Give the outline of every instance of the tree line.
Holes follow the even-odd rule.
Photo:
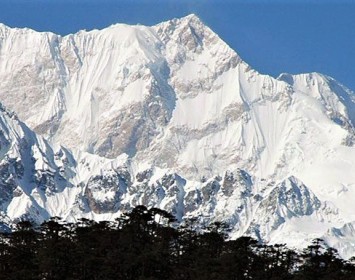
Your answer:
[[[250,237],[241,237],[235,240],[228,240],[225,233],[227,228],[221,223],[214,223],[205,229],[196,231],[193,219],[181,225],[177,225],[174,216],[163,210],[155,208],[148,209],[144,206],[138,206],[113,222],[97,222],[82,218],[76,223],[64,222],[55,217],[38,226],[28,221],[18,222],[15,231],[0,233],[0,279],[12,280],[67,279],[76,280],[145,279],[198,280],[213,279],[217,280],[228,279],[313,279],[355,279],[355,267],[352,261],[346,261],[340,258],[335,249],[327,247],[322,239],[316,239],[302,252],[293,251],[282,244],[272,245],[260,244]]]

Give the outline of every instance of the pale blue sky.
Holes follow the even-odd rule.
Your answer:
[[[151,25],[171,18],[183,16],[192,13],[196,14],[234,49],[247,63],[260,72],[276,76],[283,72],[294,73],[300,73],[317,71],[331,76],[355,91],[355,0],[315,0],[311,1],[244,0],[227,1],[219,0],[201,0],[197,1],[177,0],[127,0],[123,1],[103,0],[0,0],[0,22],[13,27],[29,27],[39,31],[50,31],[64,35],[83,29],[103,28],[117,22]]]

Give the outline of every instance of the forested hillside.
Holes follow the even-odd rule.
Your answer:
[[[53,218],[37,227],[29,221],[20,221],[13,232],[1,233],[0,254],[0,279],[28,280],[43,279],[107,279],[218,279],[355,279],[355,267],[352,262],[340,259],[334,249],[326,247],[321,239],[317,239],[302,252],[296,252],[287,248],[281,244],[271,246],[259,244],[250,237],[242,237],[235,240],[227,240],[225,234],[228,229],[223,223],[214,223],[207,228],[196,230],[193,219],[178,227],[175,222],[175,218],[167,212],[156,208],[147,209],[143,206],[138,206],[114,222],[98,222],[82,219],[75,223],[61,222],[60,218]]]

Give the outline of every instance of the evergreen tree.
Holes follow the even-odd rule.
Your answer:
[[[59,279],[67,280],[130,279],[202,280],[209,279],[221,280],[228,279],[328,279],[350,280],[355,278],[355,268],[352,260],[346,261],[342,260],[334,249],[327,247],[323,240],[317,238],[300,254],[288,249],[283,244],[263,245],[249,237],[241,237],[235,240],[226,240],[227,227],[220,223],[215,223],[204,229],[198,228],[194,220],[188,221],[182,226],[177,227],[175,218],[167,212],[156,208],[149,209],[143,206],[138,206],[113,222],[95,222],[84,218],[74,224],[62,222],[59,218],[54,217],[37,228],[30,222],[24,221],[18,223],[15,231],[0,233],[0,279],[52,280]]]
[[[8,248],[9,252],[8,267],[9,269],[7,279],[12,280],[32,280],[39,279],[39,274],[37,254],[38,242],[38,234],[35,230],[33,223],[30,221],[21,221],[16,224],[16,229],[9,237],[9,246]]]

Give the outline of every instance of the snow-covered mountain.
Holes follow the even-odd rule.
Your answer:
[[[51,216],[61,216],[69,220],[85,217],[100,220],[114,218],[138,204],[163,208],[174,213],[180,221],[195,216],[202,225],[220,219],[231,224],[231,238],[249,234],[266,242],[279,242],[300,248],[313,238],[321,237],[347,257],[355,255],[355,213],[354,209],[355,185],[355,96],[353,92],[330,77],[317,73],[294,75],[282,74],[277,79],[257,72],[246,63],[223,41],[194,15],[150,26],[117,24],[102,30],[84,31],[63,37],[52,33],[0,26],[0,101],[3,105],[0,114],[0,207],[4,226],[24,217],[29,217],[39,222]]]

